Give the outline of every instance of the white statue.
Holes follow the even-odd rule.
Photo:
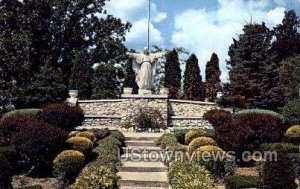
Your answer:
[[[135,72],[137,85],[139,86],[139,91],[148,91],[150,90],[155,78],[156,74],[156,70],[158,59],[163,57],[165,54],[164,52],[154,53],[149,53],[148,48],[145,48],[143,53],[127,53],[127,55],[131,56],[133,59],[133,64],[132,64],[134,72]]]

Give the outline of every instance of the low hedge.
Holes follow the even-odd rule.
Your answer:
[[[193,163],[177,161],[178,162],[174,162],[170,167],[170,170],[168,175],[170,184],[173,189],[215,189],[215,186],[212,178],[209,172],[202,166],[201,166],[197,163]]]
[[[115,134],[109,136],[97,142],[98,146],[92,150],[95,153],[99,155],[95,160],[91,162],[81,171],[74,184],[69,189],[97,189],[101,188],[104,189],[108,189],[117,188],[117,171],[116,167],[120,162],[118,153],[120,148],[124,142],[125,138],[121,132],[115,132]],[[118,138],[117,140],[116,135]]]
[[[226,189],[236,189],[253,188],[260,188],[261,184],[261,181],[259,177],[257,176],[229,176],[224,178],[224,182],[226,187]]]
[[[281,114],[280,114],[276,112],[270,110],[256,109],[245,109],[247,110],[243,110],[235,112],[234,112],[232,116],[233,116],[234,119],[241,118],[248,115],[249,114],[259,114],[270,115],[270,116],[278,118],[282,120],[283,122],[284,118]]]
[[[38,115],[41,111],[41,109],[18,109],[20,110],[15,110],[8,112],[2,116],[2,119],[11,118],[9,117],[24,116],[30,116],[34,117],[38,116]]]
[[[93,131],[97,140],[97,141],[101,140],[110,135],[110,131],[106,128],[104,129],[94,129],[90,130]]]
[[[295,145],[291,143],[264,143],[266,144],[262,144],[260,148],[261,151],[270,151],[272,152],[277,151],[281,151],[285,153],[286,154],[294,153],[298,153],[299,151],[299,146]]]

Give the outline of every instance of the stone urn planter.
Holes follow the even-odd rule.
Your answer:
[[[133,89],[128,87],[124,87],[123,90],[124,90],[124,94],[132,94]]]
[[[69,94],[70,98],[72,98],[73,99],[78,97],[78,90],[69,90]]]
[[[158,94],[163,95],[168,95],[169,93],[169,89],[164,87],[163,87],[161,88],[160,89],[160,93]]]

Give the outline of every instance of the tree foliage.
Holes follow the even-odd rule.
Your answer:
[[[164,82],[164,87],[168,88],[169,90],[169,97],[175,99],[179,98],[180,94],[181,80],[181,72],[179,59],[177,51],[174,48],[173,50],[168,52],[166,55],[165,73]]]
[[[76,50],[88,50],[91,63],[98,62],[107,62],[110,60],[118,60],[125,54],[126,49],[122,43],[125,39],[125,34],[131,26],[129,23],[124,23],[119,19],[107,14],[104,8],[105,0],[66,1],[56,0],[28,0],[24,1],[12,0],[4,0],[0,2],[0,8],[1,12],[0,17],[0,70],[1,84],[6,83],[5,89],[1,87],[1,94],[11,94],[12,84],[19,88],[26,88],[33,75],[40,72],[40,68],[46,64],[56,68],[60,68],[64,77],[64,84],[68,86],[69,78],[74,62]]]
[[[213,53],[211,57],[210,61],[207,62],[206,67],[206,73],[205,71],[206,77],[206,81],[205,79],[206,87],[205,89],[206,93],[206,98],[208,98],[209,102],[214,102],[216,98],[218,90],[219,92],[221,85],[220,81],[221,82],[220,78],[221,72],[219,66],[219,59],[216,53]]]
[[[94,72],[92,84],[93,85],[92,94],[92,98],[95,99],[102,99],[117,98],[118,96],[118,86],[117,75],[117,71],[116,69],[112,63],[101,63],[95,70]]]
[[[285,12],[285,15],[281,24],[277,25],[274,29],[274,35],[276,40],[273,42],[272,47],[272,52],[274,53],[275,57],[275,61],[276,63],[280,63],[281,61],[293,56],[300,54],[300,33],[297,31],[300,25],[300,21],[296,14],[294,10],[290,10],[290,11]]]
[[[125,77],[123,85],[125,87],[129,87],[133,88],[133,94],[137,94],[138,92],[139,87],[138,86],[136,82],[136,78],[133,68],[132,69],[133,59],[131,58],[129,58],[125,66]]]
[[[230,81],[228,98],[234,107],[245,108],[254,108],[275,109],[283,104],[282,96],[278,84],[279,81],[276,66],[273,61],[273,57],[270,51],[272,36],[271,31],[266,27],[264,23],[260,24],[254,23],[246,24],[243,29],[244,33],[239,35],[238,39],[233,39],[234,43],[230,47],[229,52],[230,60],[226,62],[229,66],[229,75]]]
[[[204,100],[205,92],[204,86],[202,82],[202,78],[200,74],[200,69],[198,64],[198,60],[195,54],[193,54],[187,59],[186,63],[186,67],[184,75],[184,99],[191,100],[199,100],[203,101]]]
[[[72,73],[70,77],[69,88],[69,89],[74,90],[78,90],[80,99],[91,99],[92,87],[91,83],[92,81],[93,70],[88,62],[87,52],[83,51],[79,51],[75,56],[74,63],[74,65],[72,69]]]
[[[281,85],[284,91],[284,94],[287,101],[299,98],[300,82],[300,55],[296,56],[298,57],[291,58],[286,60],[281,63],[281,66],[279,70],[279,73]]]

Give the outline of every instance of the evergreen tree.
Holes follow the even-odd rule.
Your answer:
[[[96,68],[95,69],[92,84],[93,87],[92,92],[92,98],[95,99],[113,99],[118,97],[118,88],[117,73],[116,69],[112,63],[102,63]]]
[[[57,69],[47,65],[42,67],[40,73],[36,73],[28,85],[27,85],[22,88],[15,88],[13,95],[15,97],[13,102],[17,108],[40,108],[49,103],[59,102],[63,102],[67,98],[68,94],[67,86],[64,84],[64,80],[63,75],[60,69]]]
[[[164,87],[168,88],[169,90],[169,97],[175,99],[179,98],[180,94],[181,80],[181,72],[179,59],[177,51],[174,48],[173,50],[167,53],[166,56],[165,72],[164,83]]]
[[[124,87],[128,87],[133,88],[133,94],[137,94],[138,92],[139,87],[138,86],[136,82],[136,77],[132,67],[133,61],[132,63],[133,59],[132,58],[128,58],[130,59],[128,60],[126,65],[125,66],[125,79],[123,85]]]
[[[91,97],[92,89],[92,85],[91,87],[93,68],[92,70],[91,65],[88,60],[87,53],[84,51],[80,51],[76,53],[74,61],[74,65],[72,71],[69,84],[69,89],[74,90],[78,90],[80,99],[90,99]]]
[[[287,101],[300,98],[299,97],[300,83],[300,55],[298,55],[298,56],[290,58],[282,62],[279,71],[281,87],[282,87],[284,91],[285,99]]]
[[[191,100],[199,100],[203,101],[204,100],[205,92],[204,86],[202,82],[202,78],[200,74],[200,70],[198,62],[198,60],[195,54],[192,54],[188,59],[186,62],[186,67],[184,75],[184,99]]]
[[[290,10],[290,11],[285,12],[285,15],[281,24],[277,25],[274,29],[275,40],[272,45],[272,51],[275,57],[274,61],[278,64],[283,60],[284,60],[295,55],[300,54],[300,35],[298,31],[300,25],[300,21],[296,14],[294,10]]]
[[[226,63],[229,65],[229,74],[230,82],[228,99],[234,107],[243,108],[254,108],[277,109],[274,106],[282,105],[280,91],[277,91],[278,83],[275,82],[277,73],[274,65],[273,58],[269,50],[271,45],[272,33],[264,24],[248,23],[250,24],[245,25],[243,29],[244,33],[239,36],[238,40],[234,39],[234,43],[230,46],[229,53],[230,60]]]
[[[216,53],[213,53],[211,57],[210,61],[207,62],[206,67],[206,82],[205,80],[206,85],[205,92],[206,90],[206,95],[205,95],[209,102],[215,102],[215,101],[217,94],[217,93],[220,89],[221,82],[220,78],[221,72],[219,66],[219,59]]]

